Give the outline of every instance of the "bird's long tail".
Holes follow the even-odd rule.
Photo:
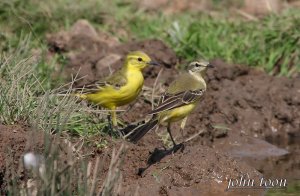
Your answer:
[[[135,143],[139,141],[146,133],[158,125],[158,120],[157,116],[153,116],[149,121],[143,124],[138,126],[131,130],[129,134],[126,138],[131,142]]]

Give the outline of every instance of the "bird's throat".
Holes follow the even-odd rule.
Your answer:
[[[195,80],[196,80],[203,84],[206,90],[206,83],[204,79],[201,74],[201,72],[195,72],[189,71],[189,74],[191,74]]]

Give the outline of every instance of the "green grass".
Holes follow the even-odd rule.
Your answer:
[[[36,104],[35,96],[40,93],[44,86],[39,82],[38,76],[34,70],[38,63],[35,59],[29,56],[27,50],[30,37],[27,37],[20,43],[18,48],[12,51],[10,51],[9,55],[2,54],[0,68],[0,77],[1,81],[0,92],[0,122],[6,124],[12,124],[18,121],[27,121],[34,108]]]
[[[238,63],[255,67],[260,67],[272,74],[290,76],[300,71],[300,13],[296,10],[289,10],[281,15],[270,15],[258,21],[246,21],[240,18],[231,21],[225,13],[222,17],[213,18],[204,14],[188,14],[165,17],[161,16],[152,16],[138,15],[128,23],[129,29],[140,38],[160,38],[167,42],[176,52],[181,58],[192,61],[196,58],[212,59],[219,58],[231,63]]]
[[[61,87],[59,88],[51,89],[51,79],[48,74],[50,74],[52,69],[51,64],[47,63],[44,58],[39,58],[31,55],[31,36],[27,36],[22,38],[15,49],[11,48],[7,51],[1,54],[0,71],[0,124],[21,124],[30,125],[27,129],[29,135],[33,137],[37,134],[30,134],[31,131],[44,131],[44,153],[37,156],[42,156],[44,161],[40,162],[38,167],[26,170],[22,161],[18,167],[21,170],[17,170],[10,165],[16,164],[15,156],[10,156],[16,152],[7,153],[10,154],[5,160],[7,167],[5,171],[5,176],[3,180],[7,185],[6,189],[0,192],[9,195],[52,195],[93,195],[97,194],[106,195],[111,195],[118,191],[116,187],[119,183],[120,177],[120,166],[122,162],[126,148],[123,145],[118,151],[113,153],[108,177],[99,174],[102,170],[106,160],[97,158],[96,163],[88,162],[84,155],[80,154],[80,149],[75,149],[83,147],[69,143],[65,143],[64,134],[66,132],[88,138],[90,136],[104,134],[107,128],[106,124],[103,120],[106,115],[103,111],[96,111],[104,113],[98,114],[91,112],[91,108],[81,104],[74,96],[70,96],[71,90],[67,91],[65,96],[58,96],[59,92],[66,89]],[[107,145],[106,139],[96,143],[99,148],[105,148]],[[35,139],[31,139],[26,144],[27,148],[36,144],[31,143]],[[19,171],[24,171],[25,178],[17,172]],[[91,167],[92,163],[95,166],[92,172]],[[29,188],[23,183],[32,185]],[[101,186],[102,181],[106,182]],[[54,137],[51,133],[56,133]]]
[[[299,22],[300,14],[297,10],[288,10],[279,15],[270,15],[259,21],[246,21],[240,17],[232,21],[232,17],[228,12],[220,13],[218,17],[211,17],[206,14],[188,13],[181,13],[167,16],[160,12],[148,13],[140,9],[133,3],[116,0],[111,2],[91,0],[87,1],[79,0],[61,0],[47,1],[31,0],[26,2],[19,0],[5,0],[0,2],[0,36],[5,41],[0,44],[0,48],[5,51],[11,48],[15,48],[20,40],[20,36],[29,33],[33,34],[32,47],[45,47],[45,34],[67,29],[78,19],[87,19],[96,27],[120,38],[120,40],[127,41],[133,38],[143,39],[148,38],[158,38],[163,40],[169,44],[177,53],[182,58],[188,60],[192,60],[196,58],[202,58],[209,59],[220,58],[231,63],[239,63],[251,66],[264,68],[267,72],[275,75],[279,74],[288,76],[292,75],[300,70],[300,34]],[[117,34],[120,29],[130,32],[128,36],[121,35]],[[220,5],[220,1],[216,1],[216,6]]]
[[[45,36],[46,34],[60,31],[64,29],[68,29],[72,25],[79,19],[85,19],[89,21],[94,25],[104,30],[110,29],[111,33],[115,28],[119,28],[118,24],[113,22],[118,19],[121,19],[132,11],[131,3],[127,3],[121,0],[108,1],[90,0],[55,0],[51,1],[43,0],[30,0],[26,1],[20,0],[2,0],[0,3],[0,37],[3,41],[0,42],[0,51],[6,51],[11,48],[16,48],[20,39],[20,36],[26,34],[31,33],[34,39],[32,41],[31,45],[34,47],[41,47],[41,45],[45,46]]]
[[[51,80],[50,75],[52,72],[52,66],[46,62],[44,58],[38,58],[30,55],[30,47],[31,39],[30,36],[23,39],[17,48],[8,52],[1,57],[0,72],[0,79],[1,83],[0,88],[0,124],[27,124],[36,126],[40,129],[49,132],[60,132],[67,131],[80,136],[89,136],[102,133],[107,129],[107,124],[104,120],[107,113],[95,115],[90,108],[79,103],[77,99],[69,95],[71,91],[66,92],[66,96],[57,96],[62,90],[71,86],[71,84],[62,87],[51,89]]]
[[[9,156],[5,159],[6,166],[6,174],[3,180],[7,183],[7,190],[1,190],[1,193],[5,195],[80,195],[84,196],[99,195],[103,196],[116,195],[120,195],[121,173],[121,167],[123,163],[127,148],[124,144],[117,150],[114,149],[110,157],[110,165],[106,175],[103,175],[104,171],[104,165],[108,163],[108,155],[106,154],[102,157],[96,157],[96,160],[87,159],[85,156],[76,151],[80,147],[64,141],[58,137],[54,138],[45,132],[44,135],[44,145],[45,145],[43,153],[39,154],[35,152],[26,153],[27,155],[31,153],[33,156],[38,157],[36,161],[32,159],[21,159],[18,166],[18,170],[10,166],[15,164],[16,160]],[[29,145],[34,145],[34,143],[30,143]]]
[[[110,175],[105,178],[103,175],[99,175],[99,171],[102,172],[102,167],[98,166],[104,164],[104,160],[97,159],[96,163],[88,162],[82,154],[78,153],[74,153],[75,146],[67,144],[61,137],[63,132],[69,132],[74,133],[80,136],[89,136],[105,132],[106,124],[102,119],[105,114],[100,114],[96,115],[90,112],[91,109],[79,103],[75,97],[69,95],[71,91],[67,92],[67,96],[59,96],[57,95],[63,88],[49,89],[50,76],[45,75],[47,68],[44,67],[51,66],[42,58],[38,58],[30,56],[30,47],[31,39],[29,35],[22,40],[16,48],[2,54],[0,65],[0,124],[21,124],[30,125],[27,129],[29,135],[35,136],[37,134],[30,134],[31,131],[44,131],[45,140],[44,153],[38,155],[44,157],[44,161],[40,163],[38,167],[30,170],[25,170],[23,162],[20,161],[19,170],[10,166],[16,163],[15,157],[10,154],[5,160],[7,167],[5,171],[5,176],[2,180],[7,183],[6,190],[2,190],[1,193],[9,195],[35,195],[34,191],[39,195],[93,195],[106,191],[100,195],[110,195],[116,191],[115,185],[117,185],[120,178],[120,163],[123,159],[125,148],[121,147],[117,154],[113,154],[112,165],[109,170]],[[95,144],[100,148],[104,148],[108,145],[103,141]],[[32,142],[35,139],[27,141],[26,146],[34,147]],[[27,171],[22,178],[18,171]],[[100,169],[95,169],[91,172],[91,164]],[[24,186],[25,182],[31,184],[31,188]],[[105,180],[106,183],[101,186],[100,179]],[[56,133],[54,137],[49,133]]]
[[[300,191],[300,181],[298,181],[300,180],[289,183],[286,189],[271,189],[268,191],[267,192],[266,196],[294,196],[299,195]]]
[[[244,22],[240,21],[234,22],[229,22],[225,20],[219,20],[211,19],[209,23],[205,20],[201,20],[198,22],[193,22],[189,27],[185,35],[181,38],[173,39],[172,43],[178,46],[177,51],[179,54],[189,59],[199,56],[210,59],[215,58],[220,58],[233,63],[240,63],[251,66],[263,67],[268,72],[272,72],[279,65],[279,73],[283,75],[291,75],[295,69],[289,69],[288,65],[295,67],[299,70],[300,56],[300,50],[299,46],[300,42],[300,19],[300,14],[289,14],[281,16],[270,16],[259,22]]]
[[[23,31],[28,32],[32,32],[35,36],[40,37],[38,36],[53,31],[57,31],[63,25],[68,26],[72,24],[77,20],[82,18],[98,23],[102,23],[103,19],[103,15],[102,10],[106,7],[107,3],[94,0],[89,0],[88,4],[86,1],[80,0],[52,0],[54,1],[38,0],[23,1],[21,0],[2,0],[0,4],[0,15],[1,27],[6,23],[7,29],[14,33],[19,33]],[[10,23],[7,23],[8,19]]]

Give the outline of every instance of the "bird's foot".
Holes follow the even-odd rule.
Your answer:
[[[174,145],[172,151],[173,149],[174,154],[175,153],[180,149],[182,153],[183,152],[185,147],[183,143],[179,143],[181,144],[176,144]]]
[[[114,127],[112,122],[111,115],[108,115],[107,117],[108,123],[108,127],[109,131],[113,131],[112,132],[114,131],[113,127]]]
[[[109,115],[107,116],[108,122],[108,130],[110,135],[115,135],[116,137],[116,133],[119,137],[122,137],[123,136],[120,131],[117,125],[114,125],[114,124],[111,118],[111,115]]]

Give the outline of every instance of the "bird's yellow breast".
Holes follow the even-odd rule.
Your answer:
[[[142,74],[141,71],[137,70],[130,70],[126,72],[127,82],[126,84],[119,88],[114,87],[110,86],[103,88],[99,89],[98,93],[88,94],[86,95],[86,99],[96,104],[110,109],[114,109],[119,106],[125,105],[131,102],[136,99],[142,89],[143,83],[144,83],[144,79]]]
[[[196,106],[196,103],[193,103],[186,105],[173,109],[163,112],[159,115],[159,119],[160,123],[169,122],[173,122],[181,120],[184,118],[193,111]]]

